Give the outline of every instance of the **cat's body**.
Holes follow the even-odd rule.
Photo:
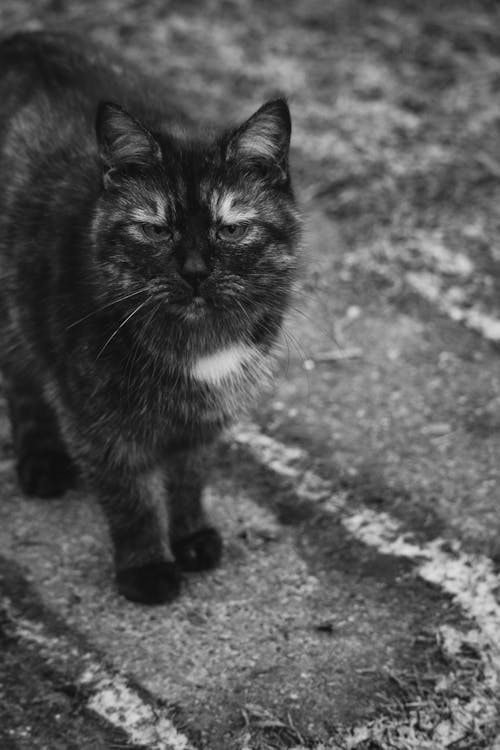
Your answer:
[[[297,218],[288,175],[287,154],[290,129],[288,110],[282,99],[269,103],[239,128],[207,141],[178,136],[175,121],[154,85],[73,39],[42,33],[17,35],[0,44],[0,362],[6,383],[21,485],[28,494],[60,494],[71,484],[76,466],[92,482],[111,527],[119,590],[134,601],[159,602],[174,597],[179,587],[179,568],[199,569],[217,564],[221,539],[205,518],[201,500],[204,472],[203,450],[255,392],[268,371],[293,279]]]

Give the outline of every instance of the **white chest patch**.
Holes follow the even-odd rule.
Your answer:
[[[229,378],[237,377],[240,372],[243,365],[255,358],[257,352],[255,348],[244,344],[237,344],[221,350],[213,354],[202,357],[195,361],[192,366],[191,374],[196,380],[210,384],[215,385],[219,384]]]

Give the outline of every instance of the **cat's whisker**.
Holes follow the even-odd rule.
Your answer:
[[[148,299],[143,302],[130,313],[122,322],[116,329],[113,333],[107,340],[96,356],[96,360],[100,357],[106,348],[111,342],[127,322],[141,309],[151,300]]]
[[[131,381],[133,373],[133,369],[137,359],[141,346],[141,337],[137,337],[137,339],[128,356],[125,364],[124,373],[126,376],[128,372],[127,381],[127,387],[126,391],[130,396],[131,388]]]
[[[68,325],[65,330],[69,330],[80,323],[86,320],[108,308],[112,306],[128,299],[141,293],[145,293],[149,290],[146,288],[142,288],[131,293],[120,297],[117,299],[111,301],[96,310],[94,310],[88,314],[77,320]]]
[[[248,314],[240,300],[233,300],[236,302],[242,313],[244,322],[248,324],[252,323],[251,322],[250,316]]]
[[[302,361],[302,363],[311,358],[300,345],[296,337],[285,326],[280,330],[288,349],[290,342]],[[242,294],[239,299],[234,298],[234,302],[241,308],[245,315],[248,323],[251,323],[250,319],[243,306],[242,301],[249,302],[251,301],[247,295]],[[273,305],[268,305],[267,308],[269,311],[282,312],[282,310],[279,306]],[[264,324],[263,329],[268,333],[272,335],[273,332],[270,327]]]
[[[299,307],[290,302],[287,306],[287,312],[299,315],[314,327],[332,343],[338,346],[338,343],[333,332],[326,329],[323,325],[318,323],[314,318]],[[279,307],[268,306],[268,309],[275,309],[280,312],[281,308]]]
[[[286,341],[291,343],[295,349],[302,363],[310,358],[301,346],[298,341],[296,337],[285,327],[281,331],[282,336]]]
[[[162,373],[161,366],[157,378],[156,374],[160,360],[159,354],[157,349],[153,358],[152,363],[152,373],[151,380],[159,386]],[[142,333],[148,329],[152,324],[154,318],[161,307],[164,301],[160,295],[158,298],[158,303],[154,307],[152,312],[145,322],[142,328]]]
[[[291,304],[287,307],[292,312],[301,316],[309,323],[313,325],[325,338],[333,344],[339,347],[339,343],[332,331],[330,331],[320,324],[312,317],[303,310]]]
[[[281,333],[288,348],[290,343],[293,345],[302,362],[303,362],[310,358],[299,344],[295,336],[285,327],[281,329]],[[243,306],[243,302],[251,303],[249,296],[244,294],[239,294],[239,297],[233,297],[232,300],[242,311],[244,320],[249,324],[252,322],[247,312]],[[269,306],[266,307],[270,311],[282,312],[280,307],[273,305]],[[264,323],[262,326],[263,330],[272,335],[273,333],[272,328]]]
[[[290,350],[290,345],[291,343],[298,355],[302,365],[310,358],[304,351],[293,334],[285,327],[283,327],[280,332],[283,339],[282,341],[278,341],[278,344],[285,344],[287,349],[287,357],[286,374],[289,370],[291,361]],[[310,379],[308,370],[304,368],[302,371],[305,376],[307,384],[308,396],[310,391]],[[267,326],[263,325],[265,330],[269,330]]]

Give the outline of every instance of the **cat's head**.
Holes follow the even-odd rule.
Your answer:
[[[102,173],[102,189],[97,202],[93,227],[94,253],[103,285],[110,300],[128,295],[131,311],[144,301],[140,318],[150,313],[152,324],[160,320],[174,331],[179,342],[208,350],[239,341],[267,345],[276,337],[290,294],[296,263],[296,248],[299,222],[289,176],[288,157],[291,127],[289,109],[284,99],[269,101],[240,126],[208,142],[192,141],[152,131],[115,104],[101,103],[97,118],[97,136]]]

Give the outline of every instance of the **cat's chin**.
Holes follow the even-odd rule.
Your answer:
[[[208,310],[208,306],[206,301],[203,297],[197,296],[194,297],[181,308],[180,312],[183,319],[188,322],[198,322],[206,317]]]

